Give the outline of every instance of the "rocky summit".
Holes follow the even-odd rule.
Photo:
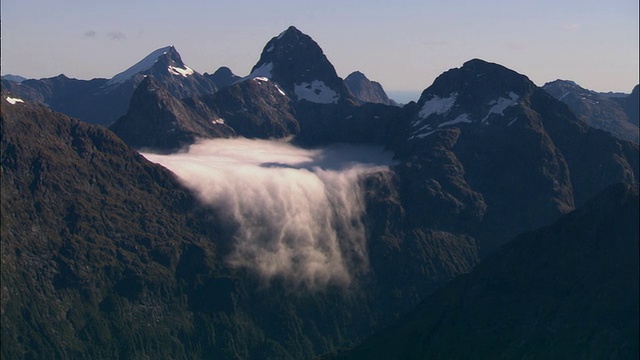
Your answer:
[[[277,83],[292,99],[324,104],[335,104],[341,102],[351,102],[355,101],[318,44],[313,39],[296,28],[292,26],[279,35],[271,39],[264,48],[259,60],[253,68],[248,78],[265,77]]]

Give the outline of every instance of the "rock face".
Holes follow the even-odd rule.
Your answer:
[[[200,98],[204,104],[214,110],[225,123],[234,130],[237,135],[250,138],[282,138],[298,134],[300,130],[299,125],[289,99],[281,89],[275,83],[264,78],[255,78],[230,85],[214,94]]]
[[[175,97],[180,98],[193,97],[212,93],[216,91],[216,85],[212,81],[185,65],[177,51],[172,45],[155,51],[128,69],[116,75],[110,79],[98,79],[86,80],[70,79],[63,75],[57,77],[37,80],[33,79],[17,83],[3,80],[2,86],[13,94],[27,100],[47,105],[52,109],[80,119],[87,122],[108,126],[127,112],[130,100],[134,91],[146,76],[152,76],[168,90]]]
[[[299,101],[303,100],[314,103],[329,104],[334,104],[346,102],[354,102],[355,100],[337,74],[334,68],[318,45],[312,38],[292,26],[278,36],[271,39],[266,45],[257,63],[252,70],[248,78],[265,77],[275,82],[293,99]]]
[[[163,152],[171,152],[192,144],[199,138],[211,138],[241,136],[252,138],[280,138],[298,134],[299,125],[289,104],[289,98],[273,83],[263,78],[248,80],[229,86],[212,95],[180,100],[176,98],[153,77],[149,76],[141,84],[133,95],[128,113],[109,127],[128,144],[133,147],[150,149]]]
[[[621,98],[611,98],[587,89],[581,87],[572,81],[561,80],[557,80],[543,85],[544,90],[556,98],[566,103],[577,116],[591,126],[595,128],[607,131],[618,138],[638,143],[639,139],[639,133],[637,117],[637,106],[635,106],[636,112],[634,116],[633,111],[634,108],[633,103],[634,95],[633,93],[627,97]],[[635,99],[637,104],[638,93],[636,89]]]
[[[609,185],[621,181],[632,183],[638,180],[637,145],[619,140],[585,125],[564,105],[533,84],[529,79],[499,65],[477,60],[472,60],[439,76],[424,92],[412,111],[405,131],[404,140],[398,146],[397,155],[402,160],[397,170],[406,183],[400,187],[405,190],[403,203],[409,212],[416,215],[415,221],[429,222],[436,226],[466,227],[481,240],[482,254],[490,253],[499,244],[525,230],[533,230],[570,211]],[[606,169],[597,178],[590,175],[595,168]],[[424,204],[433,204],[430,212],[420,212]]]
[[[394,359],[447,358],[560,358],[571,357],[590,358],[611,357],[635,359],[639,354],[638,339],[639,334],[638,259],[639,242],[638,221],[638,188],[624,184],[617,184],[608,188],[596,198],[547,227],[518,237],[482,263],[469,274],[456,279],[420,304],[418,308],[384,331],[372,337],[350,352],[334,357],[338,359]]]
[[[143,80],[131,99],[128,113],[113,124],[109,128],[132,147],[153,149],[164,151],[174,151],[193,143],[197,138],[228,137],[235,135],[234,131],[229,127],[214,113],[202,107],[200,112],[195,108],[171,95],[168,90],[152,77],[148,76]]]
[[[640,126],[639,122],[640,114],[640,94],[639,85],[636,85],[630,94],[626,98],[618,99],[619,100],[631,123],[637,126]]]
[[[397,105],[396,101],[390,100],[379,82],[369,80],[363,73],[357,71],[348,75],[344,80],[345,84],[349,90],[360,103],[379,103],[389,105]]]

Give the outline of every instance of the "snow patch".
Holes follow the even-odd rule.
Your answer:
[[[272,76],[271,72],[273,69],[273,63],[266,63],[261,65],[261,66],[257,68],[250,74],[246,77],[237,81],[240,82],[248,79],[261,78],[265,78],[269,79],[273,77]]]
[[[222,125],[225,124],[225,120],[221,118],[216,118],[218,119],[213,119],[212,122],[214,124],[218,124]]]
[[[285,92],[276,84],[275,83],[276,88],[279,92],[281,95],[286,96],[287,96]]]
[[[516,104],[516,102],[520,97],[516,94],[510,91],[509,95],[509,99],[501,97],[488,103],[488,105],[493,105],[486,116],[482,119],[482,123],[486,122],[491,114],[498,114],[502,116],[505,109]]]
[[[122,83],[134,76],[136,74],[147,70],[151,68],[156,62],[160,56],[167,53],[171,49],[171,45],[167,47],[156,50],[137,63],[121,73],[117,74],[108,81],[106,85],[110,85]]]
[[[409,140],[415,139],[416,138],[421,139],[431,135],[442,130],[437,129],[425,133],[419,134],[415,134],[410,137],[409,136]]]
[[[17,103],[22,103],[25,101],[19,98],[8,97],[7,95],[6,100],[7,102],[13,105],[15,105]]]
[[[434,113],[440,115],[447,113],[454,105],[456,101],[457,97],[457,93],[452,93],[449,97],[441,98],[436,95],[431,99],[426,101],[423,105],[418,115],[423,119],[425,119]]]
[[[188,75],[193,75],[194,71],[186,65],[185,64],[184,69],[179,67],[169,66],[168,69],[169,72],[175,75],[179,75],[185,77],[190,76]]]
[[[453,120],[445,122],[442,123],[437,126],[441,127],[454,125],[460,123],[471,123],[472,121],[469,117],[469,115],[465,113],[460,115]]]
[[[270,80],[268,78],[259,76],[252,79],[250,80],[255,80],[261,82],[270,82]],[[286,96],[286,94],[274,81],[273,83],[277,90],[281,95]]]
[[[327,86],[321,80],[315,80],[310,83],[304,82],[306,83],[296,84],[294,86],[294,92],[297,96],[299,100],[306,100],[310,102],[325,104],[336,103],[340,97],[336,92]]]

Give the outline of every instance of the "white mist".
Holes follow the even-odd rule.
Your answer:
[[[393,155],[377,147],[344,145],[312,150],[298,148],[284,141],[251,140],[239,138],[206,140],[193,145],[185,152],[168,155],[142,154],[149,160],[163,165],[175,173],[188,188],[192,189],[203,202],[215,208],[227,221],[237,224],[233,250],[227,259],[228,265],[235,268],[246,268],[254,271],[266,281],[278,277],[295,286],[318,289],[330,284],[348,286],[358,274],[368,271],[368,260],[364,225],[361,220],[364,212],[364,202],[361,184],[362,177],[372,172],[386,171]]]

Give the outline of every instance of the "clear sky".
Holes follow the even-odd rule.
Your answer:
[[[32,78],[52,77],[62,73],[72,78],[87,79],[98,77],[109,78],[132,65],[154,50],[169,45],[174,45],[187,65],[199,72],[214,72],[219,66],[228,66],[237,75],[246,75],[257,61],[266,42],[292,24],[309,35],[320,45],[340,76],[344,77],[356,70],[381,83],[386,90],[423,90],[440,74],[473,58],[499,63],[527,76],[538,85],[560,78],[570,80],[592,90],[629,92],[639,82],[639,0],[542,0],[538,1],[500,0],[437,0],[340,0],[308,1],[278,0],[154,1],[130,0],[90,1],[82,0],[1,0],[1,72]]]

